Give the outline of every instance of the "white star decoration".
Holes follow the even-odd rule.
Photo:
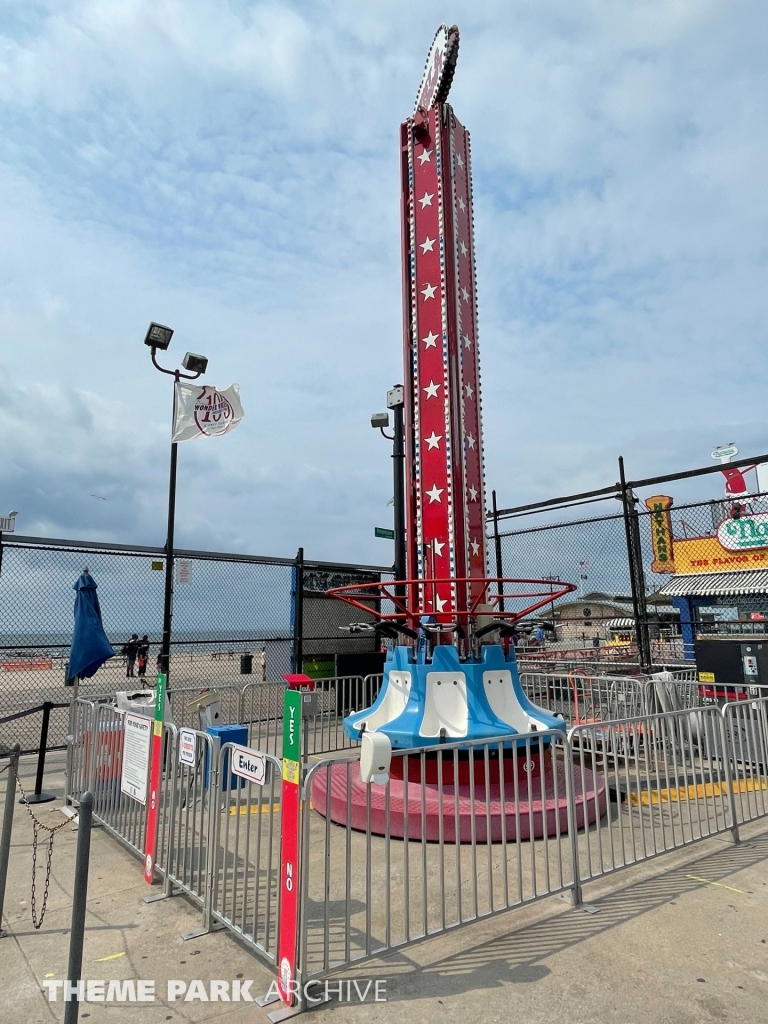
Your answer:
[[[422,209],[429,205],[430,207],[432,204],[432,199],[434,195],[427,192],[425,192],[424,196],[418,201],[422,204]]]
[[[430,503],[436,502],[441,503],[441,495],[443,492],[444,488],[437,488],[436,484],[434,484],[431,490],[424,492],[430,497]]]
[[[463,240],[462,239],[459,243],[459,247],[462,255],[466,256],[468,252],[468,249]]]
[[[436,286],[428,283],[422,291],[421,293],[426,301],[427,300],[435,297]]]
[[[475,449],[475,441],[474,437],[469,433],[466,437],[467,444],[470,449]]]
[[[466,287],[462,287],[461,292],[462,296],[465,302],[467,302],[469,298],[469,292]]]
[[[470,349],[472,344],[471,340],[468,335],[464,335],[463,338],[465,345],[465,349]]]
[[[466,205],[461,195],[458,199],[458,204],[461,211],[464,212],[466,209]]]
[[[436,611],[440,614],[444,609],[447,603],[447,599],[443,599],[436,595],[435,599]]]
[[[435,243],[435,239],[431,239],[427,236],[424,242],[419,244],[424,255],[428,251],[432,251]]]
[[[422,165],[426,162],[429,162],[431,155],[431,151],[426,149],[418,156],[419,163]]]
[[[477,490],[474,486],[470,486],[468,490],[469,492],[470,500],[474,502],[477,500]]]
[[[462,168],[464,167],[464,163],[462,159],[460,154],[457,154],[457,157],[456,157],[458,165]]]
[[[445,546],[445,542],[441,542],[436,539],[433,542],[434,552],[436,556],[440,557],[442,554],[442,550]]]
[[[438,337],[439,336],[430,331],[422,340],[425,344],[425,348],[436,347],[436,342]]]
[[[437,391],[440,385],[435,383],[431,379],[429,385],[423,388],[426,394],[427,398],[437,397]]]
[[[439,443],[443,435],[436,435],[433,429],[432,435],[424,439],[426,444],[428,445],[428,450],[439,449]]]
[[[472,556],[478,556],[480,549],[480,544],[475,540],[473,540],[470,545],[472,549]]]
[[[472,398],[474,394],[474,391],[470,384],[466,384],[465,386],[467,399],[468,398]]]

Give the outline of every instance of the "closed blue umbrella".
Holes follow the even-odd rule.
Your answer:
[[[72,644],[70,654],[67,684],[73,684],[76,678],[91,678],[105,661],[115,656],[115,652],[109,642],[103,627],[100,606],[96,591],[98,586],[86,568],[72,588],[76,590],[76,599],[74,607],[74,627]]]

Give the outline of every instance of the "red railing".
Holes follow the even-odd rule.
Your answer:
[[[377,618],[382,622],[417,629],[423,616],[431,616],[437,623],[465,625],[479,617],[513,623],[576,590],[576,585],[560,581],[514,578],[491,578],[465,577],[459,578],[414,579],[348,585],[327,590],[327,594]],[[454,604],[463,597],[463,606],[436,611],[437,588],[450,585]],[[533,603],[521,608],[507,610],[499,605],[533,599]],[[382,602],[389,602],[393,610],[382,611]]]

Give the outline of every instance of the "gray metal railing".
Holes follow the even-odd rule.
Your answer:
[[[213,834],[216,802],[215,774],[217,745],[210,735],[197,730],[185,729],[184,761],[181,756],[181,738],[178,730],[173,730],[173,746],[165,760],[160,793],[160,807],[168,826],[160,829],[158,846],[165,854],[160,864],[164,867],[164,894],[169,897],[175,889],[182,891],[204,909],[203,929],[207,930],[210,924],[209,902],[207,897],[214,840]]]
[[[232,747],[226,743],[218,752],[214,845],[216,855],[211,864],[209,893],[211,918],[233,932],[255,952],[274,964],[276,955],[278,922],[278,890],[280,859],[280,803],[282,762],[271,755],[265,754],[266,774],[264,783],[260,785],[232,775],[229,764]]]
[[[584,883],[718,834],[729,833],[737,840],[740,825],[768,816],[768,697],[580,723],[568,731],[519,735],[517,752],[503,739],[479,743],[459,742],[397,754],[387,786],[364,785],[359,778],[359,750],[304,763],[302,778],[299,974],[305,981],[560,892],[580,903]],[[268,768],[263,785],[233,779],[228,760],[231,748],[196,730],[192,758],[188,734],[183,761],[180,731],[171,723],[165,725],[157,864],[165,896],[181,890],[202,909],[202,933],[223,925],[273,967],[277,948],[281,813],[281,761],[272,751],[262,751]],[[75,803],[86,787],[94,791],[97,821],[138,857],[143,857],[146,808],[120,791],[123,715],[108,705],[81,699],[72,702],[67,763],[67,797]],[[254,683],[266,695],[256,706],[277,727],[276,688]],[[329,722],[342,711],[328,704],[325,723],[313,736],[328,736]],[[350,692],[369,698],[357,682]]]
[[[715,706],[703,708],[577,726],[569,732],[576,786],[586,772],[600,780],[610,797],[606,815],[600,817],[594,827],[578,836],[579,875],[582,882],[673,850],[709,836],[736,829],[732,805],[731,771],[721,710]]]
[[[570,776],[566,762],[566,738],[560,731],[521,736],[519,753],[500,742],[443,744],[435,761],[435,749],[419,748],[402,754],[402,779],[391,778],[386,787],[365,786],[365,810],[352,811],[353,790],[360,787],[357,756],[327,760],[310,766],[304,782],[303,807],[315,809],[303,814],[303,874],[300,964],[305,979],[391,951],[482,918],[573,887],[568,821]],[[546,788],[530,771],[543,757],[551,768]],[[457,793],[456,779],[464,779],[465,792]]]

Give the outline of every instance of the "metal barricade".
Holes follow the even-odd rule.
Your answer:
[[[744,701],[577,724],[569,733],[539,732],[485,742],[460,741],[395,753],[387,786],[363,785],[359,778],[359,751],[304,764],[300,828],[300,975],[308,980],[559,892],[581,901],[581,884],[726,831],[738,840],[738,825],[768,816],[768,697]],[[266,750],[264,781],[258,784],[231,773],[232,748],[202,732],[165,723],[156,866],[164,880],[164,896],[181,891],[203,910],[202,928],[188,937],[223,925],[271,965],[276,960],[279,899],[282,763]],[[94,792],[94,816],[112,836],[143,860],[147,807],[120,790],[125,715],[109,704],[79,698],[70,705],[66,797],[75,804],[86,788]],[[335,700],[319,713],[339,730],[342,711],[372,702],[362,679],[329,681],[320,691]],[[245,687],[265,691],[257,722],[279,725],[276,687],[258,683]],[[594,707],[610,711],[621,704],[609,687],[638,680],[600,678]],[[329,724],[313,733],[318,746],[335,742]]]
[[[583,670],[575,669],[565,673],[541,673],[523,672],[520,677],[522,688],[530,700],[554,714],[560,715],[570,726],[592,721],[607,721],[613,719],[621,719],[647,713],[645,684],[640,680],[627,676],[592,675]]]
[[[89,737],[86,733],[86,771],[88,786],[94,797],[93,816],[105,829],[142,859],[144,854],[146,821],[145,805],[121,791],[121,778],[124,747],[125,713],[108,704],[103,703],[94,705],[93,729]],[[163,740],[166,747],[168,742],[166,733]]]
[[[698,672],[696,667],[694,664],[692,667],[686,668],[675,668],[669,670],[674,680],[682,682],[692,682],[698,680]]]
[[[722,716],[717,706],[616,721],[589,723],[575,727],[568,733],[573,753],[574,790],[585,789],[587,778],[595,780],[610,794],[606,814],[598,817],[594,826],[578,835],[578,869],[581,883],[721,832],[735,829],[730,759]]]
[[[629,677],[595,676],[581,675],[574,672],[569,675],[574,694],[574,721],[576,725],[593,721],[608,721],[634,717],[646,713],[644,687],[643,682]]]
[[[239,723],[248,726],[249,734],[249,746],[276,757],[282,757],[282,739],[284,696],[287,684],[283,682],[250,682],[242,688],[240,698]]]
[[[69,803],[77,804],[83,792],[90,790],[94,797],[93,808],[94,819],[136,856],[143,860],[146,834],[146,805],[123,791],[121,785],[125,725],[125,713],[106,701],[100,702],[78,698],[71,702],[69,717],[69,733],[67,739],[67,765],[66,798]],[[167,832],[169,804],[161,791],[158,818],[158,835],[155,866],[161,877],[165,873],[169,851]],[[176,743],[176,727],[167,721],[163,728],[163,788]]]
[[[308,756],[354,748],[359,744],[347,736],[343,728],[343,719],[349,714],[369,706],[377,699],[383,676],[378,675],[321,678],[314,681],[318,702],[318,714],[304,719],[304,754]],[[249,727],[249,746],[277,757],[282,756],[283,700],[286,684],[252,682],[243,687],[240,698],[239,721]]]
[[[216,802],[215,773],[217,743],[208,734],[197,730],[185,729],[182,733],[173,728],[173,746],[165,763],[160,796],[160,807],[164,826],[160,829],[158,841],[158,857],[162,855],[165,868],[164,893],[170,896],[175,888],[182,891],[203,908],[203,932],[210,929],[210,904],[208,893],[214,847],[213,832]]]
[[[343,731],[343,721],[346,716],[370,706],[376,701],[384,675],[376,674],[365,676],[334,677],[315,680],[315,691],[319,697],[319,714],[307,722],[307,754],[319,754],[354,748],[360,745]]]
[[[215,693],[220,696],[221,706],[221,724],[231,724],[240,722],[241,699],[241,685],[234,684],[217,685],[207,688],[197,686],[176,688],[172,687],[168,692],[168,697],[172,720],[178,728],[198,729],[200,724],[198,711],[190,709],[188,705],[196,697],[206,692]]]
[[[76,698],[70,702],[67,739],[65,797],[67,803],[77,802],[83,792],[87,791],[88,781],[86,766],[86,749],[90,748],[85,735],[92,735],[96,704],[92,701],[84,698]]]
[[[282,762],[272,755],[263,754],[266,763],[264,784],[259,785],[232,774],[230,764],[232,744],[225,744],[219,749],[216,768],[213,843],[216,857],[211,862],[209,889],[211,919],[232,931],[253,950],[271,962],[275,963],[277,944],[281,816],[280,805]]]
[[[696,679],[695,671],[692,679],[679,677],[676,673],[670,673],[671,678],[648,679],[644,684],[645,694],[644,698],[645,704],[644,713],[650,714],[681,710],[689,710],[704,706],[705,702],[701,695],[701,685]]]
[[[393,768],[402,778],[391,777],[386,787],[365,786],[365,813],[353,816],[352,789],[360,787],[358,756],[323,761],[310,766],[303,786],[301,939],[300,964],[304,980],[427,938],[508,909],[574,887],[568,820],[571,806],[567,739],[558,731],[520,736],[520,754],[499,742],[449,744],[412,750],[393,758]],[[544,789],[534,767],[544,761],[551,768]]]
[[[733,796],[736,817],[738,824],[768,816],[768,696],[759,699],[726,703],[722,709],[726,737],[732,760]]]

